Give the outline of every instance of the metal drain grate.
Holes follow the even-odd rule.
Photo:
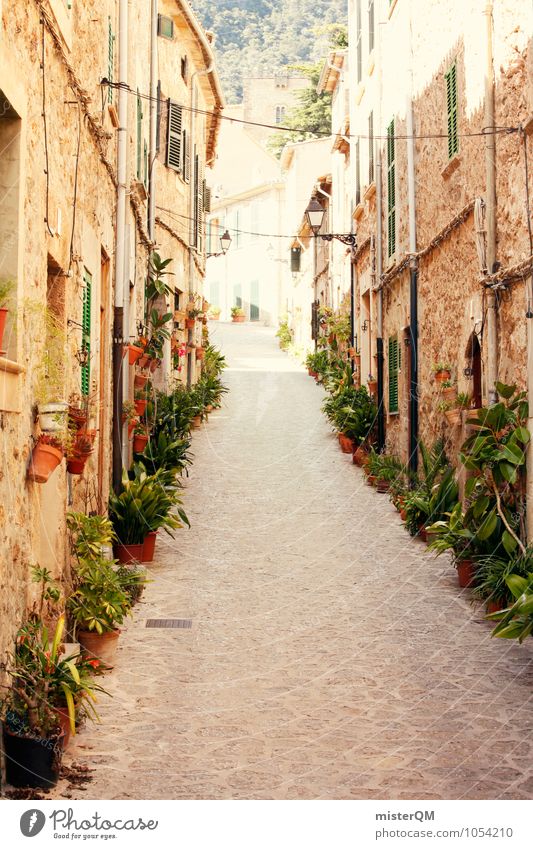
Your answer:
[[[188,619],[146,619],[146,628],[188,629],[192,628],[192,620]]]

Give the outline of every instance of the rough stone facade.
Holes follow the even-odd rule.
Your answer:
[[[485,17],[482,8],[468,9],[455,0],[448,0],[437,8],[432,3],[409,21],[409,8],[399,2],[389,9],[378,7],[376,20],[388,20],[379,30],[373,50],[368,55],[366,21],[363,25],[363,79],[352,83],[358,94],[352,109],[352,133],[368,136],[367,115],[373,110],[376,147],[381,153],[381,176],[375,172],[375,190],[382,193],[382,279],[371,279],[372,248],[367,237],[377,237],[376,197],[372,186],[363,185],[363,198],[355,213],[359,250],[355,260],[358,313],[356,327],[362,350],[361,379],[365,382],[368,370],[376,375],[377,287],[383,286],[384,394],[388,448],[407,459],[409,444],[408,330],[410,323],[409,268],[405,260],[409,251],[406,97],[412,91],[414,126],[415,199],[418,263],[418,349],[420,438],[429,443],[442,434],[454,451],[464,435],[462,427],[451,427],[438,407],[441,398],[431,367],[438,361],[450,362],[458,390],[474,396],[474,378],[464,371],[473,368],[473,350],[480,347],[481,401],[487,402],[486,358],[487,354],[486,300],[476,245],[473,202],[486,194],[484,121]],[[530,257],[525,198],[524,143],[531,160],[533,149],[531,138],[515,131],[520,124],[526,124],[531,113],[531,40],[533,25],[530,13],[517,17],[516,3],[496,3],[493,16],[494,33],[495,125],[503,130],[496,135],[497,259],[505,270]],[[498,379],[526,387],[526,330],[524,280],[507,284],[498,294]],[[387,129],[394,118],[396,249],[388,256],[388,170]],[[456,71],[458,152],[448,156],[447,95],[445,75],[454,64]],[[388,377],[388,341],[397,336],[401,352],[398,386],[398,413],[389,412]],[[350,69],[357,68],[355,19],[352,15]],[[451,229],[436,245],[433,240],[451,224]],[[404,39],[405,51],[391,50]],[[427,39],[430,29],[438,38]],[[408,34],[411,30],[412,64]]]
[[[2,458],[0,466],[0,649],[2,657],[34,596],[35,586],[30,583],[30,566],[35,563],[68,580],[68,548],[64,515],[70,509],[105,512],[110,484],[112,413],[112,333],[115,284],[118,92],[101,81],[118,79],[118,0],[88,0],[68,5],[64,0],[19,0],[1,5],[0,56],[0,278],[15,281],[0,361],[0,421]],[[138,322],[144,319],[144,286],[149,255],[153,248],[172,258],[176,288],[199,293],[202,287],[205,244],[192,244],[186,223],[191,216],[191,194],[165,162],[166,138],[161,135],[161,156],[154,170],[158,206],[172,210],[180,225],[157,226],[154,243],[148,238],[146,188],[150,187],[146,154],[149,145],[150,37],[149,3],[129,2],[129,95],[127,264],[131,296],[126,308],[125,342],[136,337]],[[59,362],[65,400],[81,394],[81,375],[76,353],[83,348],[81,323],[90,283],[89,367],[90,427],[97,430],[95,449],[82,476],[67,475],[64,461],[43,486],[25,479],[30,455],[39,430],[36,413],[37,380],[48,343],[45,327],[46,309],[54,315],[66,336]],[[193,140],[202,163],[213,159],[222,98],[211,60],[209,43],[186,2],[162,2],[162,10],[174,19],[174,39],[163,47],[158,37],[162,93],[191,105],[191,79],[196,71],[194,107],[211,114],[198,117]],[[189,84],[173,89],[183,57],[188,56]],[[141,94],[144,114],[139,131],[136,90]],[[161,383],[167,385],[175,378],[167,361]],[[125,398],[133,398],[131,373],[124,380]],[[192,356],[190,379],[194,382],[199,371]],[[137,171],[139,149],[141,153],[141,174]]]

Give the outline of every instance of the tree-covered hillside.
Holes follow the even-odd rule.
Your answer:
[[[228,102],[239,102],[242,92],[242,77],[270,75],[281,68],[291,64],[317,60],[326,53],[328,42],[327,25],[333,23],[345,23],[347,19],[347,0],[193,0],[192,4],[205,28],[214,32],[216,37],[215,46],[218,68]]]

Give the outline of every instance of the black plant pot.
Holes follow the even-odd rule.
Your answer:
[[[3,732],[3,738],[6,774],[6,781],[14,787],[27,787],[48,789],[55,786],[58,782],[62,751],[62,734],[49,738],[40,738],[22,737],[12,733],[4,725]]]

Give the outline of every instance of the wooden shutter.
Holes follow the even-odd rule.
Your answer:
[[[185,182],[189,183],[190,181],[191,157],[190,154],[190,142],[187,130],[184,128],[182,136],[183,162],[183,177]]]
[[[136,172],[137,180],[141,180],[142,168],[142,127],[143,117],[142,100],[138,91],[137,94],[137,109],[136,118],[137,130],[136,163]]]
[[[396,249],[396,218],[395,195],[395,141],[394,137],[395,129],[395,122],[393,118],[387,130],[387,195],[388,209],[387,222],[388,228],[387,237],[388,257],[392,257]]]
[[[373,117],[373,112],[371,111],[368,117],[368,151],[369,173],[368,180],[369,178],[369,184],[373,183],[375,178],[374,173],[374,140]]]
[[[90,392],[90,362],[91,340],[91,298],[92,278],[89,272],[85,269],[83,278],[84,280],[84,285],[82,305],[82,346],[87,350],[88,354],[87,364],[81,367],[81,395],[88,396]]]
[[[179,172],[183,169],[181,160],[182,152],[182,107],[168,99],[168,126],[167,149],[167,166]]]
[[[144,140],[144,155],[143,160],[144,158],[143,171],[144,171],[143,176],[143,181],[146,188],[148,187],[148,170],[149,172],[148,163],[148,145],[146,140]]]
[[[399,364],[399,346],[397,336],[389,337],[388,356],[389,395],[389,413],[396,413],[399,411],[398,400],[398,386]]]
[[[355,199],[356,205],[359,205],[361,201],[361,186],[360,163],[360,142],[359,137],[355,143]]]
[[[205,230],[204,223],[204,185],[205,185],[203,164],[198,155],[197,158],[197,175],[198,173],[196,188],[196,205],[197,227],[198,238],[197,239],[197,245],[200,251],[202,249],[203,239]]]
[[[203,183],[204,199],[204,210],[207,214],[211,212],[211,189],[206,185],[206,181],[204,179]]]
[[[158,80],[157,89],[157,106],[156,129],[156,152],[159,153],[160,151],[161,122],[161,80]]]
[[[448,157],[451,158],[458,152],[458,134],[457,111],[457,79],[456,64],[454,64],[445,75],[446,87],[447,117],[448,145]]]

